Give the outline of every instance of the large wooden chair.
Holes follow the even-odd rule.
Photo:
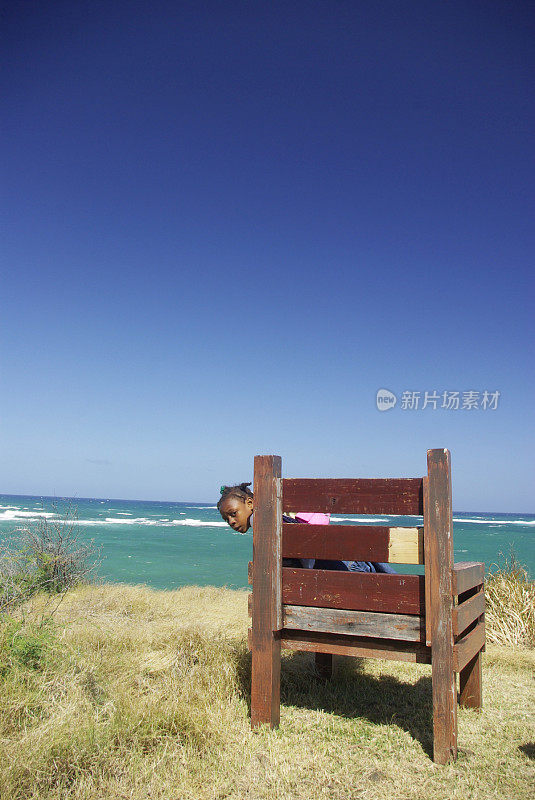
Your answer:
[[[254,457],[254,509],[253,562],[248,566],[252,588],[252,628],[249,639],[252,652],[251,726],[280,724],[280,647],[315,652],[317,665],[324,677],[331,673],[333,654],[401,660],[432,664],[433,761],[443,764],[457,756],[457,698],[464,707],[480,708],[482,703],[481,655],[485,645],[484,612],[484,564],[477,562],[453,563],[452,509],[450,451],[438,448],[427,452],[427,475],[422,478],[384,479],[281,479],[281,457],[267,454]],[[350,514],[423,515],[423,527],[390,527],[347,524],[319,525],[283,523],[282,510]],[[370,561],[425,565],[425,575],[343,572],[330,570],[283,568],[282,557]],[[460,675],[458,694],[455,673]]]

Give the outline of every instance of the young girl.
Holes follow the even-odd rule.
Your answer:
[[[244,534],[249,530],[254,510],[254,496],[250,489],[251,482],[232,486],[222,486],[220,490],[221,496],[217,504],[218,509],[222,517],[236,532]],[[285,559],[283,561],[283,566],[302,568],[331,569],[340,571],[373,572],[396,573],[388,563],[360,561],[346,561],[315,559]],[[298,514],[296,518],[283,513],[283,521],[289,523],[302,522]]]

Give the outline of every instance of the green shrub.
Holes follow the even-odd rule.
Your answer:
[[[0,623],[0,673],[4,676],[10,670],[16,667],[31,670],[38,670],[42,668],[50,651],[53,638],[53,630],[51,620],[46,620],[38,624],[20,619],[4,616]]]
[[[98,564],[99,551],[92,542],[83,542],[79,535],[76,509],[69,505],[62,509],[55,508],[56,518],[39,517],[33,525],[19,529],[11,547],[0,550],[0,611],[5,611],[16,606],[37,592],[44,591],[50,594],[58,594],[81,583],[87,583],[92,577]]]

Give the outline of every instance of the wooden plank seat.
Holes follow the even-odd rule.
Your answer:
[[[427,476],[407,479],[282,479],[280,456],[255,456],[253,560],[249,566],[249,581],[254,585],[249,606],[253,624],[248,638],[252,653],[251,719],[253,727],[263,723],[278,726],[280,711],[280,647],[315,652],[317,668],[325,678],[332,673],[332,655],[384,658],[432,664],[434,761],[442,764],[457,756],[457,700],[466,707],[482,707],[481,654],[485,645],[484,612],[484,564],[477,562],[453,563],[451,480],[450,453],[443,449],[427,451]],[[298,511],[423,516],[423,526],[332,525],[290,524],[282,521],[282,512]],[[352,560],[424,565],[425,575],[371,573],[285,567],[282,559]],[[456,672],[460,675],[457,693]]]

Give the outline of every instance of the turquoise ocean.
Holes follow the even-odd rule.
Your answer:
[[[71,500],[45,497],[0,495],[0,539],[5,545],[16,539],[18,529],[36,524],[40,515],[52,522],[62,517],[69,503],[77,511],[79,538],[84,542],[91,540],[101,549],[101,563],[97,576],[104,581],[146,585],[158,589],[171,589],[186,585],[210,585],[237,588],[247,587],[247,563],[252,557],[252,532],[245,535],[236,534],[221,519],[215,505],[196,503],[77,498]],[[526,567],[531,578],[535,578],[535,515],[503,513],[476,513],[454,512],[455,561],[483,560],[488,568],[497,563],[503,565],[505,556],[513,549],[518,563]],[[331,523],[413,525],[421,524],[421,517],[365,516],[332,516]],[[415,572],[422,568],[399,568],[399,572]]]

